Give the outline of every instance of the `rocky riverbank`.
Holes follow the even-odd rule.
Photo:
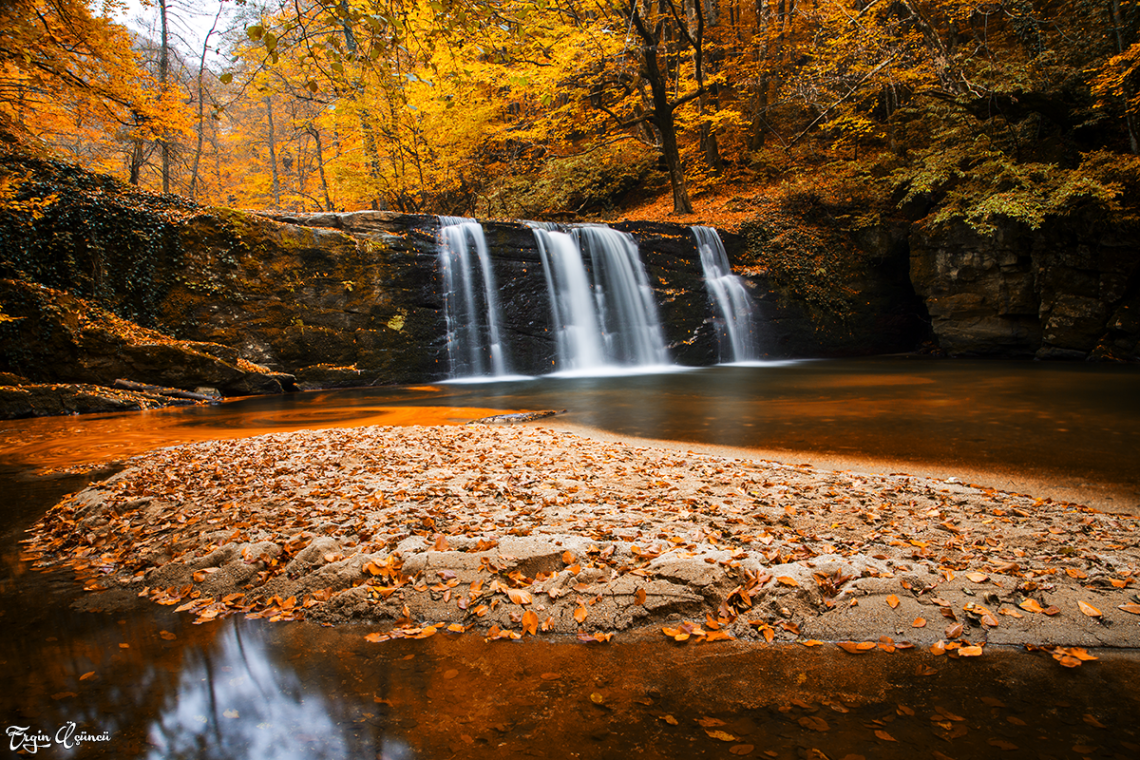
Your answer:
[[[84,607],[109,608],[152,603],[172,605],[204,622],[236,613],[272,619],[380,623],[372,638],[423,637],[446,627],[494,638],[569,632],[593,641],[650,625],[679,640],[849,641],[853,647],[921,645],[963,656],[979,655],[987,644],[1133,647],[1140,643],[1140,528],[1137,518],[980,487],[901,474],[873,475],[598,440],[538,427],[464,426],[305,431],[166,448],[130,460],[126,470],[62,502],[37,523],[25,551],[38,567],[72,566],[89,591]]]

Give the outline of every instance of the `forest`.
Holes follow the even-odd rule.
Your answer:
[[[201,204],[288,211],[378,209],[473,216],[556,219],[613,217],[641,207],[662,216],[701,213],[709,224],[766,196],[845,209],[855,226],[898,212],[934,225],[961,220],[984,234],[999,216],[1037,227],[1047,218],[1079,213],[1132,218],[1140,175],[1140,10],[1132,0],[262,0],[211,2],[196,10],[181,0],[143,0],[143,13],[155,19],[154,34],[133,33],[120,23],[122,0],[6,0],[0,7],[0,132],[5,140],[153,191],[181,195]],[[209,14],[196,50],[174,32],[194,13]],[[6,176],[0,203],[15,204],[18,177]]]

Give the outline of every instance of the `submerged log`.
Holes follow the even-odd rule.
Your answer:
[[[487,425],[508,424],[515,424],[553,416],[557,414],[564,414],[567,410],[547,410],[531,412],[494,415],[469,421],[466,425],[472,425],[483,424]]]
[[[209,396],[174,388],[158,386],[135,382],[120,378],[116,380],[113,387],[122,389],[155,394],[175,398],[204,402],[211,402],[217,400]]]

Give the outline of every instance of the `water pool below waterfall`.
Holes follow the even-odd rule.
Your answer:
[[[907,465],[1036,473],[1042,480],[1100,487],[1135,506],[1140,485],[1140,375],[1134,367],[883,359],[721,367],[617,377],[528,379],[505,382],[353,390],[243,399],[216,406],[0,423],[0,491],[5,515],[0,537],[0,721],[49,738],[39,757],[349,758],[706,757],[1135,757],[1140,751],[1136,690],[1140,661],[1134,652],[1096,651],[1101,660],[1070,671],[1042,655],[997,648],[975,661],[949,660],[918,651],[851,656],[833,647],[756,647],[727,642],[687,646],[632,636],[603,645],[551,639],[487,643],[474,634],[370,645],[359,628],[228,620],[200,626],[164,607],[111,615],[73,612],[67,604],[80,593],[68,575],[29,572],[16,555],[20,532],[63,494],[83,486],[84,477],[23,480],[25,469],[111,459],[183,441],[332,425],[456,423],[502,410],[566,408],[565,420],[622,435],[761,448],[793,455],[850,455]],[[69,724],[97,738],[71,751],[56,741]]]

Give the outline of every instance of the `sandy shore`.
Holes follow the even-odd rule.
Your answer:
[[[382,624],[372,638],[428,636],[443,628],[477,631],[490,638],[565,632],[596,640],[652,626],[676,638],[863,642],[863,646],[930,645],[963,656],[981,653],[985,645],[1140,646],[1140,529],[1135,516],[1109,514],[1081,505],[913,474],[870,474],[770,461],[753,452],[697,451],[683,444],[654,445],[592,433],[588,436],[533,423],[516,427],[378,427],[295,432],[166,448],[130,460],[127,470],[62,502],[36,525],[25,552],[40,567],[71,565],[89,590],[83,606],[109,608],[153,602],[175,606],[204,622],[236,613],[269,618]]]

